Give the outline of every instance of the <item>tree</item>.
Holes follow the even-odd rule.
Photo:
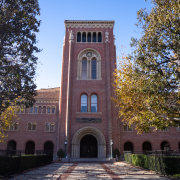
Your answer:
[[[32,106],[35,101],[34,97],[36,94],[35,90],[36,86],[34,82],[35,75],[37,62],[37,57],[33,54],[41,51],[35,46],[37,42],[35,33],[39,32],[40,21],[37,19],[37,15],[40,15],[40,10],[38,0],[1,0],[0,5],[0,115],[5,112],[8,107],[12,106],[14,101],[18,98],[21,98],[21,101],[17,101],[16,105],[20,105],[24,104],[26,108]]]
[[[139,133],[140,132],[148,132],[152,129],[148,128],[153,126],[157,129],[164,129],[169,126],[178,126],[180,123],[180,94],[179,90],[180,76],[180,51],[179,47],[180,43],[180,0],[152,0],[153,6],[149,14],[145,9],[141,9],[137,14],[138,22],[137,26],[140,26],[143,30],[143,35],[139,40],[135,39],[132,39],[132,45],[135,49],[133,55],[130,55],[123,60],[115,74],[115,89],[117,96],[116,103],[119,108],[119,116],[123,116],[124,120],[130,124],[135,123]]]
[[[64,159],[64,151],[61,149],[59,149],[57,153],[57,156],[62,159],[63,157]]]

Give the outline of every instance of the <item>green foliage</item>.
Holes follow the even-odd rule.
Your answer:
[[[175,174],[179,174],[180,172],[180,157],[165,156],[149,155],[131,154],[124,154],[125,160],[127,162],[132,164],[133,165],[141,167],[147,169],[159,172],[165,174],[163,173],[170,175]]]
[[[64,158],[64,151],[61,149],[59,149],[57,153],[57,156],[61,158]]]
[[[28,107],[32,106],[35,101],[34,97],[35,93],[36,86],[34,82],[35,73],[36,73],[37,58],[34,54],[41,51],[34,45],[37,43],[36,37],[36,33],[39,32],[40,21],[37,19],[37,15],[40,15],[40,10],[38,0],[4,0],[0,2],[0,80],[1,84],[0,89],[0,115],[8,107],[10,106],[14,99],[21,97],[23,101],[18,101],[18,105],[22,104]]]
[[[116,158],[116,154],[119,159],[120,155],[120,151],[116,148],[113,152],[113,158]]]
[[[134,49],[133,55],[130,55],[121,60],[121,64],[115,74],[115,85],[117,98],[115,101],[119,110],[119,116],[123,116],[123,120],[127,122],[130,125],[134,123],[139,132],[149,132],[152,130],[148,128],[153,126],[157,129],[161,129],[162,130],[170,126],[178,126],[180,123],[180,94],[179,90],[180,82],[180,50],[179,46],[180,38],[180,1],[174,0],[152,0],[153,6],[150,12],[147,12],[145,8],[138,11],[137,16],[138,21],[137,26],[143,29],[142,36],[140,39],[132,39],[132,45]]]

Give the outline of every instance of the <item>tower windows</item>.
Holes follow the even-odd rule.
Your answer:
[[[91,79],[96,79],[97,78],[96,71],[96,67],[97,69],[96,64],[96,59],[93,59],[91,63],[92,67],[91,66],[92,71],[91,75],[92,75]]]
[[[87,112],[87,95],[83,94],[82,96],[81,94],[81,112]]]
[[[77,34],[76,41],[79,42],[88,42],[88,43],[92,42],[97,43],[95,42],[100,43],[102,42],[102,32],[77,32]]]
[[[98,32],[98,42],[102,42],[102,37],[101,32]]]
[[[97,112],[97,95],[91,95],[91,112]]]
[[[81,33],[79,31],[77,34],[77,42],[81,42]]]
[[[87,79],[87,61],[88,60],[84,59],[82,61],[82,79],[85,80]]]
[[[82,37],[82,42],[86,42],[86,34],[87,33],[83,32]]]

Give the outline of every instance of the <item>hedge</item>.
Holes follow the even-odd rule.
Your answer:
[[[128,163],[130,163],[133,165],[141,167],[147,169],[159,172],[163,174],[167,174],[170,175],[175,174],[179,174],[180,172],[180,157],[169,156],[151,155],[132,154],[124,154],[125,161]]]
[[[24,155],[22,156],[0,156],[0,175],[7,175],[22,171],[32,169],[30,168],[38,167],[38,166],[47,164],[53,161],[53,156],[51,155]]]

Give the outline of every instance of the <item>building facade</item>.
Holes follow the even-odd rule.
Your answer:
[[[130,127],[122,122],[117,116],[117,110],[111,98],[116,96],[114,94],[114,89],[112,85],[113,81],[113,73],[116,67],[116,49],[113,31],[114,25],[114,21],[65,21],[65,29],[66,29],[63,46],[62,70],[61,75],[61,88],[44,89],[38,90],[38,94],[36,98],[36,102],[32,108],[23,110],[18,112],[19,121],[15,121],[13,126],[8,130],[8,137],[5,143],[0,143],[0,149],[9,149],[24,150],[26,154],[34,152],[34,150],[53,150],[55,156],[60,148],[64,150],[68,158],[83,158],[87,157],[102,158],[111,158],[111,149],[118,148],[122,154],[124,150],[131,150],[138,151],[167,149],[180,150],[180,129],[172,127],[163,131],[158,131],[150,133],[137,134],[134,126]]]

